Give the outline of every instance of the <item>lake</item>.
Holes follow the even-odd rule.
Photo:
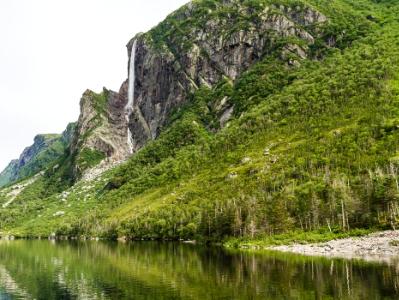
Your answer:
[[[294,255],[277,253],[257,253],[225,251],[219,248],[209,248],[193,245],[173,243],[139,242],[129,244],[97,242],[20,241],[0,241],[0,299],[241,299],[399,299],[399,263],[393,263],[389,265],[337,259],[312,258]]]

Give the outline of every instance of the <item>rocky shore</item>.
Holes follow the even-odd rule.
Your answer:
[[[312,256],[321,256],[343,258],[357,258],[369,261],[391,262],[399,260],[399,230],[395,231],[387,231],[375,233],[363,237],[349,238],[329,241],[329,242],[313,244],[296,244],[271,247],[268,249]]]

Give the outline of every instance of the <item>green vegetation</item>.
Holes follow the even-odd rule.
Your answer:
[[[95,242],[62,241],[58,242],[44,240],[40,241],[26,241],[0,242],[0,272],[7,281],[1,291],[11,293],[11,297],[29,299],[74,299],[78,298],[93,299],[205,299],[313,299],[317,296],[321,299],[392,299],[397,298],[398,271],[394,265],[369,263],[353,260],[329,260],[321,258],[295,256],[282,253],[266,252],[267,253],[224,251],[218,249],[171,243],[163,243],[149,242],[120,244]]]
[[[39,180],[22,191],[8,208],[0,208],[1,232],[22,236],[47,236],[53,233],[62,236],[99,236],[107,238],[126,237],[132,239],[197,239],[218,241],[235,236],[233,243],[255,239],[267,244],[289,241],[317,241],[367,232],[371,228],[394,228],[399,225],[399,190],[398,186],[399,146],[399,8],[395,1],[349,0],[328,1],[324,0],[294,1],[273,1],[294,6],[306,4],[317,8],[329,18],[325,33],[313,47],[313,59],[304,60],[297,66],[288,66],[285,60],[271,54],[253,66],[235,82],[224,79],[212,89],[201,87],[191,98],[188,104],[176,112],[158,139],[149,143],[126,163],[91,182],[80,182],[62,194],[62,182],[69,180],[66,171],[62,180],[55,183],[50,170]],[[182,24],[188,24],[178,11],[151,32],[154,40],[169,45],[184,45],[184,41],[175,42],[186,35]],[[219,103],[225,98],[235,106],[234,118],[221,129]],[[97,163],[102,155],[87,150],[81,157],[87,167]],[[212,8],[216,1],[200,1],[198,15],[206,16],[209,7],[213,13],[223,13]],[[272,1],[244,1],[257,7]],[[326,39],[336,37],[335,47],[329,47]],[[50,188],[49,183],[56,185],[57,189]]]
[[[344,232],[343,232],[338,229],[335,231],[330,231],[321,229],[323,230],[306,232],[302,231],[291,232],[283,234],[270,235],[260,236],[254,239],[248,237],[240,238],[232,238],[224,242],[224,246],[228,248],[249,248],[253,249],[260,248],[267,248],[268,246],[287,245],[295,243],[301,244],[316,243],[320,243],[338,239],[353,237],[357,237],[364,236],[372,232],[372,230],[364,229],[356,229]]]
[[[108,90],[104,88],[102,93],[98,94],[97,93],[91,92],[92,102],[93,100],[93,105],[95,109],[99,115],[106,113],[107,107],[107,101],[109,96],[109,92]]]
[[[18,162],[17,160],[12,160],[6,168],[1,172],[0,177],[0,187],[3,187],[13,181],[13,177],[15,176],[15,172],[16,166]]]
[[[46,135],[45,138],[46,148],[41,151],[36,155],[34,159],[24,166],[19,170],[19,178],[26,178],[31,176],[35,174],[39,171],[45,169],[48,165],[53,163],[56,160],[62,155],[64,154],[65,150],[68,145],[67,144],[60,135]]]
[[[394,240],[390,242],[390,245],[393,246],[399,246],[399,241],[398,240]]]
[[[77,160],[77,167],[78,167],[80,171],[82,171],[95,166],[101,162],[105,157],[105,154],[102,152],[88,148],[83,148],[79,153]]]
[[[344,48],[366,31],[369,25],[364,15],[371,6],[371,1],[359,1],[359,4],[346,1],[311,0],[305,1],[281,0],[270,0],[230,1],[226,2],[215,0],[198,0],[184,6],[169,16],[161,23],[146,34],[148,40],[153,42],[160,51],[170,50],[178,58],[192,48],[196,42],[193,38],[195,32],[212,30],[208,24],[218,24],[214,36],[218,39],[221,35],[225,41],[239,30],[248,31],[259,29],[264,21],[265,9],[268,16],[285,15],[296,11],[300,16],[309,7],[321,11],[330,17],[331,22],[325,24],[309,25],[302,25],[307,31],[318,38],[312,46],[315,56],[321,56],[328,48],[325,42],[330,39],[330,42],[334,41],[339,48]],[[294,41],[277,36],[271,31],[263,32],[263,37],[267,39],[272,46],[271,53],[288,43],[305,43],[298,39]],[[243,14],[244,9],[249,13]],[[189,9],[191,14],[186,14]]]
[[[66,140],[64,136],[55,134],[49,134],[36,136],[34,144],[26,149],[25,150],[19,160],[12,161],[8,167],[0,174],[0,187],[8,185],[32,176],[45,169],[59,159],[64,153],[69,145],[69,141]]]

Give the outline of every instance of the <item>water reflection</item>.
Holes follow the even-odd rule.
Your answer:
[[[138,243],[126,244],[91,242],[61,242],[53,243],[46,241],[0,241],[0,299],[326,299],[394,299],[399,297],[399,271],[396,264],[384,265],[343,260],[332,260],[275,253],[261,254],[223,251],[217,248],[212,249],[173,243]]]

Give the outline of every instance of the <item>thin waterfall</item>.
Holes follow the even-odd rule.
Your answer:
[[[127,123],[129,125],[129,121],[130,115],[133,111],[134,104],[135,82],[135,60],[137,44],[137,39],[136,39],[133,44],[131,52],[129,70],[128,92],[128,102],[125,108],[125,115]],[[128,125],[127,127],[127,141],[130,153],[133,153],[134,149],[133,139],[132,134]]]

